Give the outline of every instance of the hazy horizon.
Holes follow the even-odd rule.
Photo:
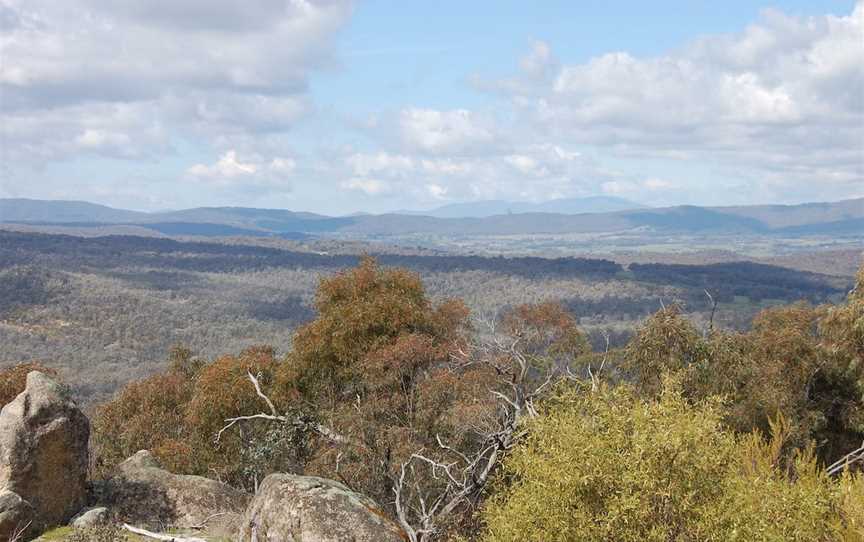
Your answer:
[[[274,207],[260,206],[256,207],[240,205],[191,205],[187,207],[180,207],[153,209],[137,209],[133,207],[123,207],[96,201],[77,199],[49,199],[8,197],[0,200],[11,200],[18,199],[36,202],[65,203],[79,203],[101,205],[117,210],[138,212],[152,214],[173,212],[201,208],[252,208],[262,210],[280,210],[302,213],[309,213],[341,217],[363,214],[375,215],[408,213],[418,215],[424,212],[432,212],[452,206],[457,206],[488,203],[532,204],[537,205],[570,199],[572,198],[560,198],[538,201],[481,200],[454,202],[450,202],[432,207],[413,209],[395,209],[378,212],[369,212],[360,210],[343,213],[325,213],[298,207]],[[634,210],[640,207],[651,209],[682,206],[705,207],[774,206],[785,206],[792,207],[800,205],[840,203],[845,201],[858,200],[864,200],[864,196],[847,198],[814,200],[789,203],[755,203],[743,205],[680,204],[664,205],[648,205],[618,197],[623,202],[629,202],[634,204]],[[553,211],[529,211],[533,212],[546,212],[554,214],[563,214]],[[588,199],[608,196],[585,196],[584,199]],[[594,211],[580,211],[578,214],[596,212]],[[600,214],[613,211],[595,211]],[[515,211],[516,215],[527,211]]]

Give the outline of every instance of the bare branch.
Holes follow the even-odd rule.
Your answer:
[[[714,318],[717,306],[717,302],[710,294],[707,289],[704,289],[704,292],[708,298],[711,303],[711,311],[708,324],[706,335],[712,335],[714,328]]]
[[[361,442],[339,433],[333,429],[322,424],[298,416],[292,419],[287,416],[279,414],[273,403],[262,390],[258,378],[251,373],[247,371],[248,378],[252,383],[258,396],[265,401],[272,414],[260,413],[224,419],[226,424],[216,435],[215,442],[219,443],[224,432],[240,422],[255,420],[275,421],[291,425],[300,430],[313,432],[337,444],[343,444],[365,449],[365,445]]]
[[[392,480],[395,502],[396,514],[411,542],[428,542],[439,532],[447,517],[463,506],[471,506],[482,495],[490,477],[505,455],[526,432],[520,427],[523,419],[538,416],[534,403],[550,390],[557,381],[569,374],[569,367],[559,364],[547,364],[545,360],[529,351],[522,334],[517,331],[510,335],[495,334],[493,322],[481,320],[492,332],[469,349],[460,349],[452,355],[453,366],[451,370],[464,370],[473,366],[482,365],[493,370],[498,383],[488,388],[497,405],[494,429],[474,429],[479,437],[472,452],[449,445],[436,435],[437,446],[453,460],[441,460],[420,450],[412,454]],[[431,477],[439,485],[425,489],[409,478],[416,477],[414,464],[427,469]]]
[[[226,419],[227,424],[217,433],[215,440],[216,444],[220,442],[222,434],[227,430],[239,422],[244,421],[259,419],[274,421],[287,422],[287,418],[284,416],[277,416],[260,413],[258,414],[235,417]]]
[[[265,401],[269,408],[272,415],[277,416],[278,413],[274,405],[270,399],[265,395],[261,389],[258,378],[252,375],[251,371],[247,371],[247,374],[255,389],[257,395]],[[258,376],[260,377],[260,372]]]
[[[221,429],[216,434],[216,443],[218,444],[222,437],[222,433],[223,433],[232,427],[238,422],[250,420],[266,420],[282,422],[288,421],[285,416],[274,416],[270,414],[252,414],[248,416],[238,416],[235,418],[226,418],[227,425]]]
[[[864,463],[864,442],[862,446],[846,455],[831,465],[826,469],[828,475],[834,475],[839,473],[856,463],[860,462]]]
[[[15,528],[10,535],[8,542],[20,542],[30,527],[32,522],[28,521],[26,524],[17,526]]]
[[[454,448],[444,444],[439,435],[436,434],[436,440],[440,448],[444,450],[452,453],[460,457],[464,462],[469,463],[470,462],[469,458],[464,454]]]
[[[505,395],[503,393],[493,390],[489,390],[491,394],[505,402],[511,407],[515,410],[519,410],[522,408]]]
[[[393,485],[393,489],[395,496],[395,506],[398,520],[401,526],[409,538],[410,542],[419,542],[418,534],[408,517],[403,504],[403,491],[405,480],[407,463],[402,463],[400,467],[400,475],[397,482]]]

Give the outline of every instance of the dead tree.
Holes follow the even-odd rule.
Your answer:
[[[461,351],[452,359],[453,370],[462,370],[477,365],[491,369],[496,378],[490,384],[489,392],[496,403],[494,424],[481,434],[472,450],[460,450],[437,438],[438,456],[447,460],[436,459],[419,450],[401,465],[397,479],[393,482],[394,502],[397,518],[411,542],[428,542],[437,536],[458,509],[475,505],[482,496],[491,476],[506,455],[524,434],[523,420],[538,416],[537,401],[560,380],[574,377],[567,367],[552,363],[543,363],[539,357],[520,348],[522,339],[518,334],[498,334],[493,322],[485,321],[490,332],[485,339],[473,344],[469,352]],[[422,488],[417,480],[423,475],[419,469],[426,469],[441,484],[431,490]],[[588,369],[593,382],[600,374],[594,373]]]

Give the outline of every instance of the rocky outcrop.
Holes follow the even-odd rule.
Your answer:
[[[5,541],[13,539],[18,533],[22,533],[26,531],[32,531],[30,527],[35,518],[32,506],[15,493],[10,491],[0,491],[0,540]]]
[[[209,536],[232,539],[289,542],[333,542],[347,540],[358,542],[400,542],[408,539],[397,524],[388,518],[374,501],[336,482],[320,478],[276,473],[267,477],[254,498],[225,484],[199,476],[173,474],[163,469],[149,451],[140,451],[119,465],[108,480],[93,482],[91,493],[100,507],[85,509],[90,491],[87,481],[88,463],[89,421],[70,398],[65,388],[41,372],[33,371],[27,375],[25,390],[0,410],[0,542],[8,541],[24,529],[28,531],[24,537],[34,536],[48,527],[65,524],[73,517],[71,525],[77,528],[93,527],[105,523],[124,522],[156,530],[172,527],[197,532],[204,527]]]
[[[31,506],[33,511],[33,527],[37,530],[48,526],[64,524],[85,505],[87,496],[88,446],[90,427],[86,417],[71,399],[66,389],[43,373],[32,371],[27,376],[25,390],[3,408],[0,414],[0,487],[17,495]],[[7,502],[11,503],[15,499],[6,495]],[[1,532],[0,539],[6,540]]]
[[[285,542],[334,542],[348,540],[356,542],[402,542],[407,539],[403,531],[391,520],[387,518],[374,501],[334,481],[321,478],[286,474],[273,474],[266,477],[248,508],[245,515],[240,540],[276,541]]]
[[[151,528],[162,528],[167,525],[180,528],[198,527],[207,522],[208,528],[218,523],[235,527],[249,499],[248,495],[220,482],[198,476],[173,474],[163,469],[149,451],[143,450],[138,452],[118,466],[113,477],[98,487],[98,500],[103,506],[108,506],[113,516],[122,521]]]

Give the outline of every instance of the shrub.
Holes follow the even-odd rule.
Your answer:
[[[119,392],[113,400],[100,406],[92,420],[97,472],[104,473],[136,452],[143,449],[150,450],[165,467],[174,472],[187,473],[195,472],[194,464],[196,459],[189,448],[188,434],[184,416],[184,408],[192,393],[192,380],[179,372],[169,371],[129,384]]]
[[[267,406],[257,394],[248,377],[249,373],[255,375],[264,387],[268,387],[272,384],[274,372],[278,364],[272,348],[261,346],[247,349],[236,356],[223,356],[200,369],[196,376],[191,395],[183,410],[186,438],[194,449],[199,472],[208,472],[221,480],[236,486],[254,490],[255,481],[275,470],[293,470],[289,468],[281,468],[279,448],[267,450],[268,433],[279,428],[271,424],[246,424],[241,431],[226,431],[216,439],[227,418],[258,412],[270,413]],[[291,451],[283,447],[285,453]]]
[[[100,406],[93,419],[97,471],[103,474],[139,450],[148,448],[167,470],[177,473],[215,475],[222,480],[240,487],[252,487],[255,480],[274,467],[259,455],[252,461],[257,441],[266,435],[268,428],[249,427],[241,436],[238,432],[228,432],[216,443],[216,437],[226,418],[260,410],[263,404],[250,383],[247,372],[259,375],[263,384],[271,384],[275,361],[272,347],[251,347],[236,356],[224,356],[209,364],[205,364],[193,358],[188,350],[178,348],[172,352],[168,371],[129,384],[111,401]]]
[[[779,458],[789,427],[778,421],[773,440],[766,443],[758,433],[740,437],[724,428],[722,406],[714,399],[692,404],[683,398],[679,385],[668,381],[656,400],[642,400],[627,386],[590,393],[586,388],[564,391],[548,408],[542,417],[528,427],[528,436],[505,462],[498,490],[482,514],[487,526],[485,541],[566,541],[575,540],[644,541],[692,540],[803,541],[834,540],[860,526],[861,476],[847,476],[839,482],[829,479],[817,465],[811,452],[798,454],[790,471],[781,468]]]
[[[642,397],[656,397],[664,374],[681,374],[684,396],[694,402],[716,395],[725,397],[727,406],[723,418],[727,426],[740,433],[758,430],[766,437],[770,432],[770,421],[781,414],[788,421],[789,433],[785,442],[786,456],[814,440],[819,461],[828,464],[856,448],[864,438],[864,314],[864,271],[862,267],[856,288],[850,294],[845,305],[815,308],[803,303],[765,309],[755,317],[750,332],[739,333],[716,330],[703,336],[673,307],[663,309],[647,320],[624,350],[623,367]]]

